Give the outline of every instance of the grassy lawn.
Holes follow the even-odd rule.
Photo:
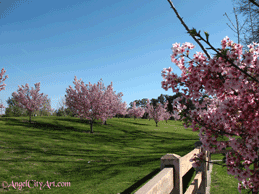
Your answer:
[[[239,194],[238,189],[238,183],[239,183],[238,179],[234,178],[234,176],[227,173],[227,167],[224,167],[220,165],[214,164],[213,163],[213,168],[211,174],[211,181],[210,194],[224,194],[228,193],[229,194]],[[212,160],[219,160],[223,159],[223,158],[222,154],[215,154],[211,156]],[[242,193],[243,194],[247,194],[248,192],[248,190],[244,190],[243,188]],[[224,164],[221,160],[220,162],[216,162],[220,164]],[[252,166],[251,164],[250,169],[253,169],[253,165]]]
[[[183,156],[194,149],[194,143],[199,140],[198,132],[193,132],[191,128],[185,129],[180,121],[163,121],[158,123],[158,128],[153,120],[126,118],[115,118],[107,120],[107,125],[101,125],[101,121],[97,121],[93,126],[93,134],[89,133],[90,129],[90,125],[83,121],[77,118],[65,117],[32,117],[33,124],[28,124],[28,117],[13,117],[11,118],[0,118],[0,152],[1,156],[0,163],[0,192],[7,193],[74,193],[101,194],[134,193],[160,171],[160,158],[167,153],[173,153]],[[35,184],[34,188],[23,187],[21,188],[10,186],[7,190],[3,188],[2,183],[10,185],[12,182],[27,182],[25,181],[34,180],[30,182],[30,187]],[[58,182],[70,183],[70,186],[57,186]],[[237,194],[237,185],[232,184]],[[37,185],[37,182],[43,182],[43,186]],[[194,178],[193,173],[188,173],[190,177]],[[220,156],[212,155],[212,159]],[[185,184],[190,185],[191,179]],[[48,188],[47,183],[53,184]]]

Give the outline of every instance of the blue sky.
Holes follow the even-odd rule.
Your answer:
[[[161,88],[162,77],[160,72],[165,68],[172,67],[174,73],[181,77],[181,71],[175,64],[171,62],[172,44],[190,42],[196,46],[190,53],[191,58],[196,52],[203,52],[188,33],[177,17],[167,0],[136,0],[126,1],[112,0],[108,1],[94,0],[68,0],[58,1],[48,0],[40,1],[36,0],[22,1],[9,0],[1,2],[0,7],[1,18],[0,23],[1,40],[0,53],[0,69],[4,68],[9,78],[4,82],[6,85],[5,90],[0,91],[0,98],[5,107],[8,107],[6,101],[18,87],[27,83],[34,88],[35,83],[40,82],[40,93],[47,94],[51,101],[52,108],[57,109],[64,96],[69,85],[73,86],[74,76],[83,80],[85,84],[91,82],[91,84],[97,83],[102,78],[103,82],[106,87],[112,82],[114,91],[123,93],[122,101],[128,104],[133,101],[144,98],[156,98],[161,94],[174,95],[172,88],[167,91]],[[235,16],[233,12],[233,0],[222,1],[214,0],[187,0],[181,1],[172,1],[189,29],[195,28],[201,31],[201,35],[205,38],[203,31],[208,31],[210,43],[216,48],[221,48],[221,40],[227,36],[237,44],[237,34],[230,29],[227,23],[234,29],[227,17],[222,15],[226,13],[236,27]],[[245,19],[242,15],[238,15],[239,26],[243,25]],[[216,53],[209,50],[211,56]],[[207,44],[201,42],[207,48]]]

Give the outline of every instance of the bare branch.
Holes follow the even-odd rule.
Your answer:
[[[253,42],[259,42],[259,28],[258,28],[255,30],[256,27],[259,27],[259,11],[258,7],[253,4],[250,3],[252,2],[245,0],[239,0],[238,2],[239,8],[237,8],[237,10],[240,14],[241,12],[243,16],[247,16],[247,18],[251,23],[251,25],[248,25],[248,29],[244,29],[247,30],[243,33],[242,34],[246,37],[248,33],[251,34],[248,39],[248,41],[245,37],[242,41],[243,46],[244,45],[248,45],[252,43]]]
[[[252,31],[253,40],[254,38],[254,34],[253,25],[251,13],[251,7],[249,2],[250,17],[250,19]]]
[[[247,18],[240,30],[239,29],[239,25],[237,15],[235,11],[235,8],[233,8],[233,10],[235,14],[237,26],[237,28],[234,26],[232,22],[229,18],[225,12],[225,14],[229,20],[235,28],[237,31],[235,31],[227,24],[232,30],[233,31],[237,33],[238,35],[238,44],[240,44],[240,35],[239,37],[240,33],[240,32],[245,24],[247,20]]]
[[[231,31],[237,32],[231,28],[228,24],[227,22],[227,25],[233,30]]]
[[[236,28],[232,22],[227,15],[225,11],[225,15],[224,13],[223,16],[226,15],[230,22],[232,23],[233,27],[235,27],[236,30]],[[234,29],[233,31],[235,32]],[[230,28],[231,28],[231,27],[230,26]]]

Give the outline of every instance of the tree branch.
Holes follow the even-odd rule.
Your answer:
[[[174,6],[170,0],[167,1],[170,3],[172,9],[173,9],[177,16],[180,20],[182,24],[186,29],[187,31],[199,45],[202,49],[209,59],[211,59],[210,56],[200,42],[190,33],[191,31],[190,30],[187,25],[186,25],[182,19],[179,15],[177,11]]]
[[[198,34],[196,31],[196,29],[189,30],[189,29],[182,19],[179,15],[177,11],[173,5],[171,1],[172,0],[168,0],[168,1],[170,4],[172,9],[173,9],[177,16],[180,20],[183,25],[186,29],[187,31],[199,45],[207,56],[209,60],[211,59],[210,56],[204,48],[199,41],[200,40],[202,40],[208,44],[211,48],[207,48],[205,49],[210,49],[214,50],[217,54],[217,56],[219,56],[223,58],[228,62],[230,63],[230,65],[236,68],[249,77],[256,82],[259,83],[259,81],[250,75],[245,71],[241,69],[236,65],[233,63],[233,59],[231,60],[229,60],[227,56],[220,53],[208,42],[208,37],[209,35],[206,31],[205,33],[207,40],[207,41],[203,39],[200,35],[200,30]],[[198,40],[194,37],[197,36],[201,39]],[[220,50],[221,52],[221,49],[217,49]],[[251,1],[253,0],[248,0]]]
[[[259,4],[256,3],[255,0],[249,0],[250,2],[259,7]]]

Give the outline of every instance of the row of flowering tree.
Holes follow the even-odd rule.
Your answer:
[[[74,83],[76,88],[74,89],[70,86],[66,89],[67,95],[65,95],[66,99],[66,105],[80,118],[87,118],[90,122],[91,133],[93,133],[93,121],[101,119],[105,125],[108,118],[113,118],[117,114],[134,116],[134,119],[138,118],[143,116],[146,111],[149,115],[149,119],[153,118],[157,124],[160,120],[168,120],[172,115],[166,111],[167,102],[163,107],[160,103],[156,108],[149,104],[144,108],[140,107],[136,108],[136,104],[134,101],[132,109],[127,112],[126,106],[127,106],[126,102],[122,103],[122,93],[117,94],[113,91],[112,82],[106,89],[103,84],[99,82],[93,85],[89,82],[89,85],[84,85],[84,82],[79,80],[79,82],[75,76]],[[44,93],[39,94],[40,88],[40,83],[36,83],[34,89],[29,90],[29,85],[27,84],[21,87],[19,85],[18,93],[16,92],[12,93],[13,99],[18,102],[18,106],[25,109],[29,112],[29,122],[31,122],[31,117],[35,112],[43,109],[49,112],[53,111],[50,105],[50,101]],[[0,80],[4,81],[6,78],[2,80],[2,77],[5,72],[3,69],[0,75]],[[5,89],[3,87],[0,90]],[[0,86],[5,86],[4,84]]]
[[[163,107],[163,105],[161,104],[156,105],[158,106],[153,106],[148,99],[147,102],[147,104],[145,108],[140,107],[136,107],[136,102],[133,102],[133,107],[127,111],[130,116],[134,116],[134,120],[137,118],[143,117],[144,113],[148,113],[149,120],[153,118],[156,123],[156,127],[159,121],[166,120],[166,121],[172,117],[172,114],[168,112],[167,111],[168,100]]]
[[[116,95],[112,87],[112,83],[106,89],[100,82],[96,87],[95,83],[93,87],[89,82],[89,88],[88,85],[84,85],[83,82],[79,83],[75,76],[75,91],[70,86],[70,89],[67,89],[66,102],[67,106],[77,114],[77,117],[90,119],[91,123],[91,133],[92,131],[92,125],[95,119],[101,119],[105,123],[108,118],[113,118],[116,114],[120,114],[124,115],[127,114],[126,107],[126,102],[122,103],[121,101],[122,93]],[[27,83],[25,86],[19,87],[18,92],[12,92],[13,99],[17,102],[17,106],[27,110],[29,114],[29,121],[31,124],[31,118],[36,111],[44,110],[49,112],[53,111],[50,105],[50,101],[44,93],[39,94],[40,88],[40,83],[35,83],[35,89],[31,88],[29,91],[29,86]],[[0,77],[0,81],[4,81],[8,76],[3,80],[2,77],[5,72],[3,68]],[[4,89],[5,84],[1,85],[0,91]],[[4,107],[2,104],[0,107]]]

